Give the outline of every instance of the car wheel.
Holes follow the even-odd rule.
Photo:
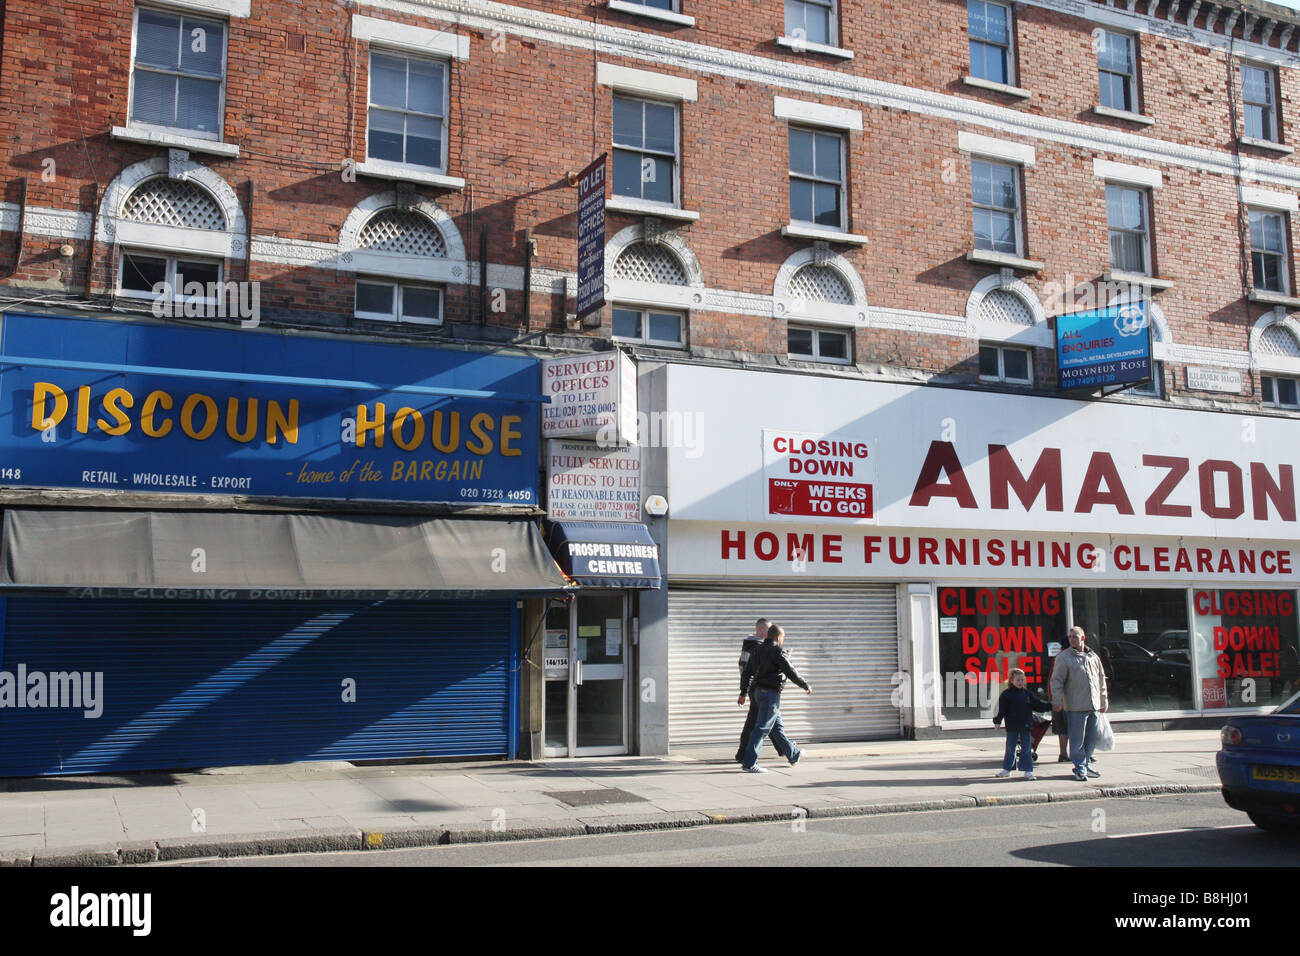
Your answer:
[[[1253,824],[1266,831],[1274,833],[1300,834],[1300,821],[1292,822],[1268,816],[1252,811],[1247,811],[1247,815]]]

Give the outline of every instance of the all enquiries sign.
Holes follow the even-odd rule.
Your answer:
[[[1151,361],[1150,326],[1145,302],[1130,302],[1095,310],[1058,316],[1056,320],[1058,364],[1058,389],[1063,390],[1131,385],[1150,380],[1152,376]]]

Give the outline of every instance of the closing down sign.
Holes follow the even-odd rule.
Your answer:
[[[874,463],[868,442],[864,439],[834,435],[824,435],[764,429],[763,433],[767,512],[772,517],[816,517],[874,523],[873,479]]]

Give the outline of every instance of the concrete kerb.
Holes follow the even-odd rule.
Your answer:
[[[0,866],[112,866],[213,857],[256,856],[404,848],[565,837],[761,822],[788,822],[797,818],[822,819],[1145,796],[1156,796],[1219,791],[1218,784],[1155,784],[1030,793],[989,794],[926,800],[870,804],[825,804],[813,803],[695,811],[681,811],[575,819],[538,819],[494,830],[490,821],[388,830],[327,829],[308,831],[217,835],[49,849],[0,851]]]
[[[809,819],[854,816],[955,809],[969,809],[978,805],[978,798],[967,796],[950,798],[877,804],[809,805],[805,808]]]
[[[701,811],[708,819],[710,824],[724,824],[766,822],[787,822],[808,814],[804,807],[793,805],[766,805],[746,808],[729,808]]]
[[[157,841],[159,861],[164,861],[210,857],[255,856],[331,852],[362,849],[362,834],[359,829],[320,829],[298,832],[269,832],[244,834],[212,835],[199,839],[191,838],[176,838]]]
[[[539,839],[586,835],[589,831],[581,822],[569,819],[536,819],[513,823],[495,830],[492,823],[463,823],[447,825],[445,842],[449,844],[460,844]]]
[[[115,866],[120,864],[119,847],[115,844],[95,844],[60,848],[36,850],[33,854],[32,866],[37,867],[72,866],[83,867]]]

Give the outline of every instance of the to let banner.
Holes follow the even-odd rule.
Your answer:
[[[602,155],[578,175],[578,266],[577,315],[581,318],[605,306],[604,288],[605,207],[606,153]]]

